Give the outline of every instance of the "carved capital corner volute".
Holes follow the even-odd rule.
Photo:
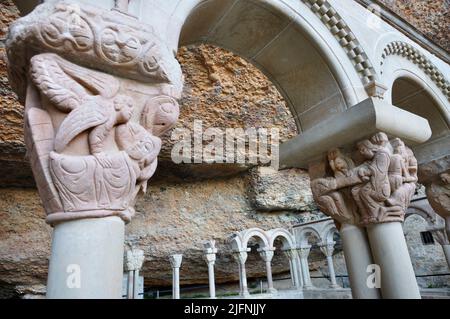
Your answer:
[[[345,223],[365,226],[365,225],[389,222],[402,222],[416,188],[418,165],[413,153],[400,138],[394,138],[389,140],[387,135],[381,132],[368,139],[358,142],[353,150],[346,151],[337,148],[330,150],[323,162],[310,166],[311,186],[314,197],[320,209],[326,214],[331,217],[339,224]]]
[[[16,21],[11,27],[7,41],[8,71],[11,84],[25,108],[25,141],[35,179],[47,216],[47,222],[52,225],[69,220],[118,216],[128,223],[134,213],[134,204],[139,190],[146,191],[148,181],[155,172],[161,144],[160,136],[173,127],[180,115],[177,100],[181,94],[183,81],[181,67],[163,40],[158,37],[151,26],[141,23],[134,18],[114,10],[105,10],[85,4],[81,6],[68,1],[42,3],[32,13]]]

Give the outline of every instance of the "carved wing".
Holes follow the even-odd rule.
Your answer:
[[[95,102],[96,101],[92,101],[81,106],[69,113],[60,126],[55,138],[55,151],[59,153],[78,135],[83,132],[94,127],[104,124],[108,119],[111,114],[109,114],[110,110],[109,108]]]
[[[68,112],[80,106],[83,100],[92,95],[100,95],[107,98],[112,97],[119,91],[119,81],[111,76],[83,68],[65,60],[55,54],[46,53],[34,56],[31,60],[31,77],[33,82],[44,95],[59,109],[64,112]]]

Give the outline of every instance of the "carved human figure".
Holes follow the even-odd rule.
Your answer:
[[[146,191],[148,179],[154,174],[162,141],[151,133],[155,123],[148,119],[144,124],[148,129],[131,120],[135,106],[132,98],[120,93],[120,83],[118,79],[109,75],[89,70],[69,62],[51,52],[34,56],[31,60],[31,78],[34,84],[50,103],[44,103],[40,109],[34,107],[26,109],[28,128],[32,140],[44,140],[52,143],[43,144],[38,142],[32,150],[43,164],[35,168],[35,174],[45,175],[45,179],[37,182],[50,183],[50,188],[43,185],[42,189],[48,190],[52,193],[51,198],[56,200],[56,204],[48,207],[48,222],[53,223],[58,221],[89,217],[119,216],[127,222],[134,213],[133,205],[139,190]],[[148,112],[158,113],[158,108],[151,104],[147,106]],[[39,132],[38,127],[44,122],[50,129]]]
[[[313,179],[311,185],[313,196],[320,209],[340,223],[354,223],[356,215],[355,212],[356,207],[349,193],[349,189],[344,187],[348,184],[353,184],[354,182],[353,171],[354,165],[352,160],[346,156],[338,149],[333,149],[329,151],[327,158],[329,165],[333,172],[333,177]]]
[[[384,215],[384,202],[389,198],[391,191],[388,174],[390,162],[390,155],[388,150],[382,144],[377,145],[368,140],[357,143],[357,148],[360,153],[367,161],[357,168],[357,175],[362,179],[363,183],[354,186],[351,191],[352,195],[356,202],[362,219],[361,221],[364,225],[366,223],[377,222],[379,217]]]

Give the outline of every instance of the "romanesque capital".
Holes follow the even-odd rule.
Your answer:
[[[215,240],[209,240],[205,242],[204,243],[204,258],[207,264],[214,264],[216,260],[217,249],[215,246]]]
[[[11,28],[7,44],[10,83],[25,106],[25,140],[35,179],[47,215],[47,222],[53,225],[68,220],[117,216],[128,222],[134,214],[134,203],[139,192],[147,190],[147,182],[155,172],[161,144],[160,136],[174,125],[178,118],[179,110],[177,101],[182,91],[182,78],[181,69],[173,54],[149,26],[141,23],[131,16],[116,10],[106,10],[84,4],[80,5],[67,1],[54,2],[50,1],[40,5],[30,14],[16,21]]]
[[[240,265],[244,265],[248,257],[248,255],[247,251],[237,251],[233,252],[233,257]]]
[[[320,249],[323,254],[327,257],[332,257],[333,255],[334,249],[334,245],[335,247],[336,242],[328,242],[324,243],[321,243],[319,246]]]
[[[284,250],[285,255],[290,259],[288,260],[295,260],[298,256],[297,250],[295,249],[286,249],[288,250]]]
[[[169,256],[169,260],[172,268],[179,268],[181,267],[182,259],[183,255],[181,254],[174,254]]]
[[[301,259],[307,259],[308,257],[312,246],[311,245],[307,245],[305,246],[301,246],[297,248],[298,253]]]
[[[144,251],[139,249],[134,249],[126,251],[124,267],[126,271],[133,271],[140,270],[142,267],[144,260]]]
[[[274,254],[274,250],[272,249],[263,249],[258,251],[262,259],[267,263],[267,262],[271,262],[273,258]]]
[[[419,181],[424,184],[426,188],[426,194],[429,202],[434,211],[442,217],[445,221],[445,226],[448,238],[450,238],[450,155],[448,155],[423,164],[421,164],[419,168]]]
[[[322,167],[322,172],[318,174],[317,166],[312,165],[310,172],[312,179],[311,184],[313,195],[321,210],[341,224],[347,223],[364,225],[404,220],[405,211],[408,206],[416,188],[418,164],[413,152],[398,138],[389,140],[386,134],[380,132],[368,139],[358,142],[352,158],[341,149],[333,149],[328,152],[327,161]]]

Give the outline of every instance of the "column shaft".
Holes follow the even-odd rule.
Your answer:
[[[180,291],[179,272],[179,267],[174,267],[173,270],[173,299],[180,299]]]
[[[329,270],[329,274],[331,283],[330,287],[333,288],[338,288],[339,286],[337,285],[335,273],[333,262],[333,260],[332,256],[327,256],[327,261]]]
[[[210,298],[213,299],[217,298],[216,297],[215,286],[214,265],[214,264],[215,263],[212,262],[208,263],[208,268],[209,286]]]
[[[374,263],[368,242],[366,232],[363,228],[348,224],[342,224],[340,231],[341,237],[343,244],[344,255],[348,272],[352,293],[353,299],[380,299],[381,296],[378,288],[369,288],[366,283],[368,278],[367,267]]]
[[[390,222],[367,226],[367,231],[371,249],[375,263],[379,265],[381,269],[381,293],[384,299],[419,299],[421,298],[415,275],[404,236],[401,223],[399,222]]]
[[[85,219],[65,222],[55,225],[53,235],[47,287],[47,298],[72,299],[84,298],[89,299],[122,299],[124,240],[124,223],[119,217],[106,217],[108,218]]]

